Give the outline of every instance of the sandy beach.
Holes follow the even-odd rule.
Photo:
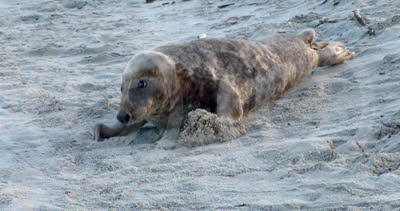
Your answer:
[[[147,4],[142,0],[22,0],[14,1],[0,0],[0,174],[0,210],[253,210],[394,210],[400,207],[400,0],[284,0],[225,0],[221,1],[191,0],[162,0]],[[167,44],[193,40],[202,34],[212,37],[224,37],[238,39],[255,39],[276,34],[297,33],[312,27],[317,33],[319,41],[341,41],[357,54],[354,59],[343,64],[331,67],[316,68],[295,88],[278,100],[253,113],[244,120],[250,130],[246,135],[233,141],[190,148],[183,146],[169,150],[158,148],[151,139],[151,131],[140,136],[133,134],[96,143],[93,136],[93,127],[97,122],[110,123],[115,121],[120,95],[121,75],[126,64],[135,53]],[[368,24],[364,27],[355,19],[353,13],[357,8],[365,18]]]

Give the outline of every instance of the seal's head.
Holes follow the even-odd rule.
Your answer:
[[[179,85],[176,80],[178,76],[177,66],[172,59],[163,53],[151,51],[145,51],[137,54],[130,60],[125,70],[124,70],[121,89],[122,96],[120,106],[120,110],[117,117],[121,123],[126,124],[131,120],[138,121],[144,120],[151,121],[164,115],[172,105],[171,98],[173,98]]]

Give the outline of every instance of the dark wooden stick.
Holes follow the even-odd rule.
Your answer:
[[[218,8],[223,8],[234,5],[234,3],[228,3],[230,4],[226,4],[218,6]]]
[[[339,4],[340,4],[341,0],[337,0],[335,1],[334,1],[333,5],[336,6]]]
[[[357,9],[353,11],[354,15],[354,16],[359,23],[363,26],[366,26],[367,24],[365,20],[362,16],[359,9]]]

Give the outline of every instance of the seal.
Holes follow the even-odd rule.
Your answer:
[[[316,67],[340,64],[355,57],[355,53],[348,50],[345,45],[339,42],[317,43],[313,42],[316,35],[314,30],[308,29],[297,35],[278,35],[258,40],[210,39],[202,39],[180,44],[176,44],[159,47],[151,51],[145,51],[137,54],[130,60],[123,73],[122,80],[120,109],[117,116],[118,121],[112,128],[100,123],[95,126],[95,139],[99,141],[116,136],[122,136],[138,129],[148,122],[153,123],[156,127],[165,131],[175,128],[175,134],[163,133],[165,138],[170,139],[182,130],[188,113],[197,109],[201,109],[214,114],[219,118],[235,122],[240,122],[246,114],[269,102],[278,98],[300,81],[306,75],[308,71]],[[238,132],[239,136],[245,132]]]

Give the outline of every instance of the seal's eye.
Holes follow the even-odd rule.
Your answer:
[[[146,80],[140,80],[137,87],[140,88],[146,88],[148,83],[147,82]]]

